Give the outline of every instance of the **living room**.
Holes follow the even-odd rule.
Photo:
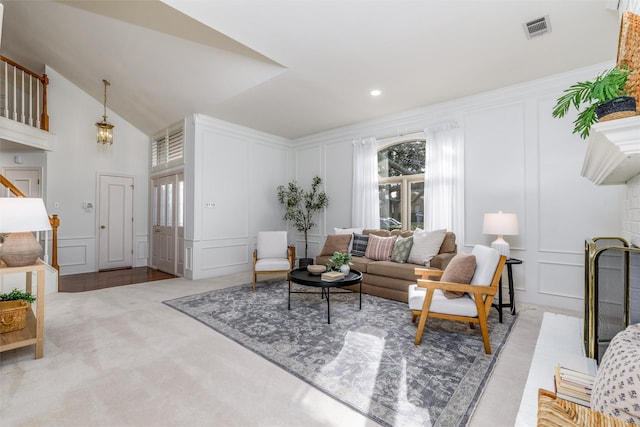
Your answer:
[[[197,112],[184,118],[186,204],[185,231],[185,277],[195,281],[244,274],[251,269],[250,261],[257,231],[287,228],[274,192],[277,186],[294,179],[304,185],[317,175],[322,177],[330,202],[310,236],[310,256],[318,255],[326,237],[336,227],[351,227],[352,141],[374,136],[380,147],[411,136],[424,135],[424,130],[444,122],[454,122],[464,130],[464,228],[456,230],[458,251],[468,251],[476,244],[489,244],[496,237],[482,234],[483,213],[501,211],[518,213],[521,234],[508,237],[513,256],[525,262],[514,269],[517,304],[544,306],[581,313],[584,305],[584,239],[600,235],[633,237],[624,227],[626,185],[597,186],[580,175],[587,143],[571,133],[572,119],[557,120],[551,117],[552,106],[564,89],[575,82],[589,79],[615,64],[618,24],[618,11],[606,10],[603,2],[594,2],[608,14],[599,28],[610,47],[610,56],[572,70],[411,109],[294,138],[285,137],[239,125]],[[99,173],[134,177],[134,266],[150,265],[149,141],[152,134],[175,123],[171,121],[148,133],[140,130],[115,111],[107,111],[115,129],[114,145],[104,149],[93,144],[94,123],[102,109],[102,100],[87,93],[49,64],[44,70],[50,80],[48,92],[52,134],[56,134],[56,148],[50,151],[2,146],[0,170],[15,167],[18,155],[22,166],[43,168],[44,196],[49,213],[58,213],[62,221],[59,237],[61,275],[97,270],[97,227],[95,210],[81,208],[85,202],[96,203]],[[290,240],[301,251],[303,244],[301,236],[290,230]],[[241,355],[245,367],[251,368],[254,355]],[[467,78],[475,79],[471,66]],[[97,86],[103,76],[96,75]]]

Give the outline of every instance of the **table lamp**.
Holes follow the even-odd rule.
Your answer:
[[[32,232],[36,231],[51,230],[48,214],[41,198],[14,198],[2,197],[0,201],[0,233],[10,233],[0,248],[0,259],[9,267],[16,267],[33,265],[43,252],[42,246],[36,240]]]
[[[491,244],[491,247],[497,250],[501,255],[505,255],[508,259],[510,256],[510,250],[509,243],[502,239],[504,235],[519,235],[519,229],[517,215],[513,213],[504,213],[500,211],[497,213],[484,213],[483,234],[490,234],[497,235],[497,239]]]

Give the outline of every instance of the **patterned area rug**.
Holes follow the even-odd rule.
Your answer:
[[[503,315],[504,324],[498,323],[497,311],[492,309],[488,320],[493,354],[485,355],[479,328],[471,329],[466,323],[429,319],[421,345],[413,345],[417,327],[413,322],[407,304],[362,294],[362,310],[358,310],[358,293],[331,294],[331,324],[327,324],[327,304],[320,294],[291,294],[291,310],[287,310],[287,282],[261,282],[253,293],[249,284],[178,298],[164,303],[196,319],[379,423],[390,426],[463,426],[467,424],[513,324],[514,316]],[[295,285],[298,290],[317,291],[312,288]]]

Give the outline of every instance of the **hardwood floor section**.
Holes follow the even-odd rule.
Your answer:
[[[145,282],[175,278],[176,276],[146,267],[136,267],[134,268],[122,269],[61,276],[59,283],[59,292],[80,292],[119,286]]]

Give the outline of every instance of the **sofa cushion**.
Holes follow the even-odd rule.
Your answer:
[[[335,235],[328,235],[320,255],[332,255],[336,252],[347,253],[348,249],[352,236],[351,234],[341,234]]]
[[[441,313],[470,317],[477,317],[477,308],[475,302],[466,293],[463,297],[451,300],[446,298],[440,289],[435,289],[429,310],[430,312]],[[423,305],[426,294],[426,289],[415,284],[411,284],[408,289],[408,301],[410,310],[422,310]]]
[[[376,235],[370,235],[369,240],[366,251],[365,256],[370,259],[375,260],[385,261],[390,259],[391,253],[395,242],[398,236],[380,237]]]
[[[476,268],[476,259],[474,255],[464,253],[460,253],[453,257],[442,274],[440,281],[447,282],[465,284],[469,284],[472,278]],[[444,290],[443,292],[445,297],[450,298],[458,298],[463,296],[465,292]]]
[[[633,324],[614,336],[606,350],[597,372],[593,386],[590,405],[592,409],[622,419],[631,423],[640,424],[640,324]]]
[[[352,256],[365,257],[366,249],[368,244],[369,236],[361,234],[355,233],[353,235],[351,252]]]
[[[392,233],[388,230],[380,229],[366,229],[362,231],[364,235],[376,235],[382,237],[390,237]]]
[[[501,255],[495,249],[481,245],[475,245],[471,253],[476,257],[476,270],[470,282],[471,284],[483,286],[490,286]]]
[[[362,234],[363,229],[362,227],[358,227],[356,228],[334,228],[334,234],[338,235],[341,234],[348,234],[353,236],[354,233]],[[348,248],[347,252],[351,253],[353,243],[353,239],[351,239]]]
[[[445,237],[440,248],[439,254],[440,253],[455,253],[457,250],[455,233],[448,231],[445,233]]]
[[[415,272],[415,268],[418,265],[407,263],[399,263],[391,261],[377,261],[369,263],[367,271],[370,274],[377,275],[383,277],[402,279],[415,283],[417,279]]]
[[[407,261],[410,263],[428,266],[429,261],[436,255],[438,254],[447,230],[443,229],[428,232],[416,230],[413,235],[413,245]]]
[[[400,234],[395,241],[391,255],[391,261],[401,263],[405,263],[407,260],[410,253],[413,242],[413,236],[403,237]]]

